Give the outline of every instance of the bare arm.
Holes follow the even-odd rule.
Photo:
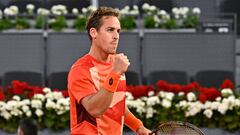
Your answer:
[[[89,113],[94,117],[101,117],[102,114],[107,110],[111,103],[114,93],[108,91],[104,89],[100,89],[102,90],[99,90],[96,94],[90,95],[82,99],[81,104],[82,102],[82,104],[88,112]]]
[[[142,125],[144,124],[140,124],[138,119],[134,116],[133,115],[130,111],[127,107],[126,105],[125,111],[125,115],[124,113],[125,116],[125,121],[129,121],[127,122],[127,126],[130,126],[131,129],[136,126],[136,125],[134,124],[139,123],[138,125],[139,125],[135,132],[139,135],[150,135],[148,134],[152,132],[148,129],[144,127],[146,126]],[[133,116],[131,117],[135,117],[136,118],[131,118],[131,120],[126,120],[126,118],[128,119],[130,119],[126,117],[132,116],[131,115]],[[133,127],[131,127],[132,125]],[[130,121],[132,122],[129,122]]]

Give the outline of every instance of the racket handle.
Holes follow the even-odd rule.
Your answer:
[[[155,128],[154,131],[153,129],[151,133],[148,134],[151,135],[158,135],[156,134],[157,130]]]

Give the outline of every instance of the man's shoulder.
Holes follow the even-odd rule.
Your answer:
[[[92,67],[93,66],[94,66],[92,63],[92,61],[91,56],[90,58],[88,54],[86,55],[85,55],[77,60],[72,66],[71,69],[78,67],[79,68],[88,69]]]

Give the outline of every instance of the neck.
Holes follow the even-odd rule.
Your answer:
[[[104,52],[99,51],[99,49],[96,49],[96,46],[95,48],[93,44],[90,49],[89,54],[97,60],[103,62],[109,62],[110,61],[109,59],[110,57],[109,58],[110,55]]]

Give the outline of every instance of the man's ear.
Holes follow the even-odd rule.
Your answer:
[[[93,40],[94,39],[95,39],[97,35],[97,30],[94,28],[90,28],[90,34]]]

